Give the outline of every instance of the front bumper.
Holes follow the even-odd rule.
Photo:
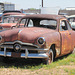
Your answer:
[[[47,56],[46,53],[29,53],[27,49],[25,49],[25,53],[20,53],[12,52],[8,52],[6,51],[6,47],[4,47],[4,51],[0,51],[0,56],[9,57],[13,57],[26,58],[48,58],[48,54]]]

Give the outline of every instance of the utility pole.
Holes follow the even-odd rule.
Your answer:
[[[43,6],[43,0],[42,1],[42,8]]]

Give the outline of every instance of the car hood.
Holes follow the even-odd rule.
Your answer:
[[[45,28],[33,27],[31,28],[29,28],[21,29],[19,33],[19,40],[25,42],[33,42],[39,37],[41,37],[45,34],[51,33],[56,31],[49,29]]]
[[[9,28],[16,25],[16,23],[2,23],[1,22],[0,27],[6,28]]]
[[[27,43],[34,43],[37,39],[38,37],[42,37],[43,35],[43,38],[45,34],[49,34],[53,32],[57,32],[54,30],[53,30],[45,28],[34,27],[30,28],[26,27],[28,28],[20,28],[9,30],[4,31],[1,33],[3,33],[5,37],[4,36],[4,41],[10,41],[8,42],[17,40]]]

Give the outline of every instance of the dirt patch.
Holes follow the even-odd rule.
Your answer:
[[[16,69],[8,68],[4,68],[0,69],[0,75],[69,75],[62,69],[64,68],[59,67],[61,68],[47,69],[49,70],[45,69],[42,68],[38,70],[32,71],[28,69],[29,70],[25,69]]]
[[[75,65],[66,65],[64,66],[59,66],[59,68],[66,68],[71,69],[75,69]]]
[[[71,69],[75,69],[75,65],[70,66],[72,65],[67,65],[65,66],[57,66],[56,68],[50,69],[40,68],[42,69],[31,71],[33,70],[25,69],[20,69],[6,68],[0,68],[0,75],[67,75],[69,74],[65,72],[64,69],[67,68]]]

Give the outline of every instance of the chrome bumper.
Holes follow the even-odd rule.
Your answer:
[[[48,58],[48,54],[47,56],[46,53],[29,53],[27,49],[25,49],[25,53],[21,53],[20,58]],[[0,51],[0,56],[8,57],[12,57],[12,52],[6,52],[6,48],[5,46],[4,51]]]

